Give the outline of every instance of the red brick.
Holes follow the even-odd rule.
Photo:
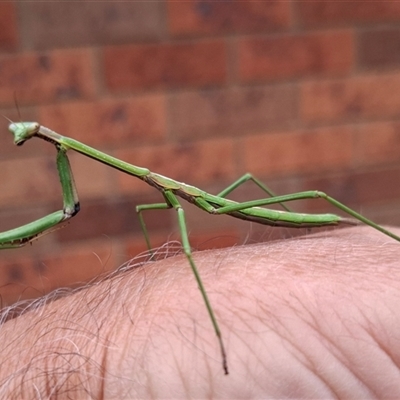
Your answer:
[[[165,26],[162,14],[163,10],[160,2],[131,2],[81,2],[77,4],[70,2],[37,2],[33,3],[23,2],[19,4],[21,19],[24,29],[21,33],[25,48],[44,49],[63,47],[81,46],[105,44],[124,43],[142,39],[153,39],[161,37],[165,30]]]
[[[378,165],[394,163],[398,162],[400,159],[400,123],[396,121],[391,121],[389,122],[380,122],[368,124],[364,124],[359,127],[356,141],[358,155],[357,160],[359,165]]]
[[[267,79],[279,79],[314,74],[343,74],[349,72],[353,65],[354,44],[352,32],[348,31],[330,32],[293,36],[267,37],[250,37],[239,40],[239,70],[240,78],[246,82]]]
[[[347,168],[352,165],[354,154],[354,138],[357,131],[351,127],[334,127],[307,131],[279,132],[253,136],[249,136],[243,139],[243,161],[246,171],[262,176],[292,173],[298,175],[326,170]]]
[[[205,141],[172,145],[135,148],[116,152],[117,157],[133,164],[151,169],[153,172],[168,176],[178,181],[190,184],[200,184],[214,180],[229,179],[233,179],[234,172],[233,157],[233,146],[231,141],[227,139],[214,139]],[[119,182],[122,191],[132,193],[155,191],[154,188],[149,187],[144,183],[135,178],[125,174],[119,174]],[[161,195],[159,201],[163,201]]]
[[[116,145],[128,142],[132,143],[159,140],[164,137],[166,130],[166,106],[164,96],[160,95],[123,99],[104,99],[97,101],[87,101],[71,102],[54,105],[43,106],[39,108],[39,118],[42,124],[63,135],[72,137],[89,145],[95,146],[109,144]]]
[[[398,66],[400,63],[400,28],[385,28],[383,29],[376,29],[360,32],[359,41],[359,62],[361,67],[368,68]]]
[[[398,201],[400,198],[400,186],[396,183],[400,181],[400,167],[393,167],[376,171],[366,171],[366,172],[357,174],[357,183],[356,188],[358,197],[363,204],[378,202],[381,203],[388,202],[393,199]]]
[[[180,93],[172,95],[170,99],[170,121],[173,134],[182,137],[196,138],[200,136],[232,136],[243,135],[253,131],[272,129],[278,126],[290,126],[296,117],[295,88],[286,84],[281,86],[241,88]]]
[[[229,33],[239,33],[281,30],[288,27],[291,21],[291,14],[290,3],[286,1],[279,1],[257,2],[252,1],[226,2],[204,1],[191,0],[183,2],[177,2],[173,0],[168,0],[168,6],[169,26],[170,32],[174,35],[208,34]]]
[[[1,178],[0,205],[4,206],[13,205],[26,205],[35,202],[44,202],[54,200],[61,196],[61,191],[57,173],[55,163],[48,158],[33,158],[0,161]]]
[[[310,82],[302,84],[300,97],[301,113],[304,120],[309,122],[322,121],[348,120],[366,118],[377,118],[395,116],[399,114],[400,106],[400,73],[358,76],[353,78]]]
[[[122,91],[149,88],[161,88],[181,86],[204,86],[224,83],[226,76],[226,63],[225,46],[222,41],[202,41],[182,44],[150,44],[109,47],[104,50],[104,63],[106,82],[110,90],[117,91]]]
[[[15,2],[1,2],[0,5],[0,50],[5,51],[15,50],[17,46],[18,42],[17,23],[16,17]]]
[[[306,27],[312,25],[320,25],[328,23],[341,24],[359,22],[370,22],[393,21],[400,20],[400,3],[393,1],[333,1],[318,0],[310,2],[298,2],[297,5],[301,21]]]
[[[395,184],[400,180],[400,168],[395,167],[371,171],[366,171],[356,172],[352,171],[330,177],[316,178],[311,178],[305,181],[304,189],[317,189],[325,192],[343,203],[360,211],[369,205],[390,203],[392,201],[397,201],[400,197],[400,185]],[[314,207],[323,207],[326,211],[327,207],[326,202],[320,201],[318,205],[314,205]]]
[[[82,98],[92,95],[94,90],[93,65],[91,55],[87,50],[58,50],[47,54],[27,53],[0,57],[0,66],[2,73],[0,77],[0,104],[14,106],[14,95],[15,93],[19,104],[32,103],[36,104],[42,102]]]

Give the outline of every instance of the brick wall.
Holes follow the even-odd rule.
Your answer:
[[[155,2],[0,2],[0,112],[12,120],[35,120],[60,133],[77,139],[124,160],[216,193],[245,172],[252,172],[281,194],[310,189],[323,190],[378,222],[400,225],[400,2],[267,1],[261,2],[165,1]],[[0,290],[4,305],[21,298],[35,297],[56,287],[74,284],[116,267],[146,248],[134,210],[136,204],[162,201],[160,195],[140,181],[79,155],[70,154],[83,210],[65,229],[57,230],[23,249],[2,251],[0,262]],[[16,149],[3,119],[0,132],[0,231],[24,224],[60,208],[62,203],[55,163],[55,149],[50,145],[36,139]],[[293,229],[274,230],[225,217],[211,217],[190,206],[185,206],[193,247],[210,248],[294,235]],[[154,211],[146,215],[154,245],[179,237],[174,211]],[[295,210],[313,212],[334,211],[322,201],[308,201],[292,205]],[[264,195],[250,184],[232,196],[239,200],[259,198]]]

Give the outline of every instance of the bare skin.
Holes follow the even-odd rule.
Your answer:
[[[123,271],[113,277],[9,321],[0,327],[0,398],[99,398],[355,398],[400,398],[400,245],[369,228],[355,227],[258,245],[195,253],[195,259],[217,315],[227,347],[230,376],[223,375],[217,339],[186,259],[179,256]]]

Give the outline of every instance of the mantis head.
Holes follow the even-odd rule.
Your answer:
[[[16,123],[12,122],[9,126],[9,130],[14,136],[14,143],[19,146],[23,144],[27,140],[28,140],[37,134],[40,128],[40,124],[36,122],[22,122]]]

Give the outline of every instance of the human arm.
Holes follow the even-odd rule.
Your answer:
[[[400,296],[400,244],[367,228],[356,227],[255,245],[194,253],[196,262],[220,324],[227,351],[230,374],[225,376],[222,370],[218,342],[185,256],[179,256],[125,270],[111,277],[5,323],[0,329],[0,398],[36,398],[58,396],[105,398],[145,398],[152,397],[187,398],[191,397],[260,398],[306,397],[321,398],[400,398],[400,310],[398,304]]]

